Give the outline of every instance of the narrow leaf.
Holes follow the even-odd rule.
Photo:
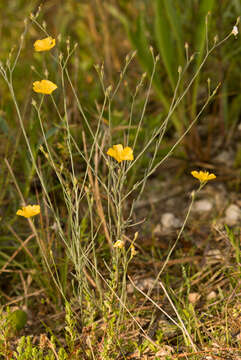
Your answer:
[[[178,53],[178,58],[177,60],[179,61],[178,65],[176,60],[176,68],[183,63],[184,59],[184,45],[183,34],[181,25],[180,20],[180,14],[177,13],[177,10],[173,1],[174,0],[165,0],[164,2],[166,10],[167,15],[171,26],[171,30],[176,41]]]
[[[215,0],[203,0],[201,1],[200,2],[199,9],[198,13],[196,17],[197,21],[195,37],[195,49],[198,55],[197,55],[196,59],[195,72],[196,72],[202,61],[205,49],[206,37],[206,19],[208,12],[212,10],[215,3]],[[196,113],[197,95],[200,77],[198,75],[194,84],[193,94],[192,109],[192,117],[195,117]]]
[[[175,87],[177,77],[173,74],[177,74],[177,68],[175,72],[173,64],[175,57],[174,55],[174,49],[173,38],[172,33],[170,29],[170,25],[167,18],[166,9],[164,5],[163,0],[155,0],[154,6],[155,12],[155,35],[157,42],[158,47],[162,60],[167,72],[172,89],[176,88]]]

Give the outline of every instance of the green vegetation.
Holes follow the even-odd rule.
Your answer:
[[[196,359],[240,356],[240,235],[238,205],[232,223],[225,212],[229,203],[223,203],[225,197],[232,199],[240,187],[240,148],[238,144],[238,124],[240,117],[240,37],[238,33],[241,6],[239,1],[191,1],[161,0],[107,1],[94,0],[87,2],[68,0],[62,3],[51,0],[39,7],[38,1],[13,0],[7,8],[0,0],[1,34],[0,69],[1,187],[0,293],[1,297],[0,328],[0,359],[16,360],[67,359]],[[199,216],[196,207],[203,196],[209,196],[215,206]],[[230,144],[234,161],[227,168],[215,159],[224,149],[229,156]],[[162,215],[171,220],[170,211],[179,217],[169,225]]]

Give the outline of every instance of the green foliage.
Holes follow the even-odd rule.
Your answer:
[[[155,36],[159,52],[160,52],[161,58],[167,72],[169,81],[173,91],[174,91],[176,85],[177,79],[177,69],[178,65],[182,65],[184,62],[183,34],[182,29],[180,22],[180,13],[178,14],[173,2],[168,0],[163,2],[159,0],[154,0],[155,26]],[[177,53],[175,47],[175,46],[177,46]]]
[[[218,25],[219,21],[225,22],[224,30],[228,35],[239,13],[239,6],[236,1],[223,1],[219,13],[220,2],[216,0],[192,1],[186,0],[182,2],[174,0],[155,0],[150,3],[140,2],[142,6],[136,16],[131,17],[123,7],[121,12],[117,7],[108,6],[110,13],[120,21],[124,26],[134,49],[138,50],[138,58],[141,65],[150,78],[153,60],[149,48],[151,44],[161,56],[161,63],[153,82],[157,97],[161,102],[165,113],[170,108],[172,96],[170,90],[174,91],[177,83],[179,66],[185,67],[186,56],[194,55],[192,69],[195,73],[200,66],[208,49],[213,43],[215,35],[219,32]],[[176,112],[172,114],[172,121],[179,135],[181,134],[198,112],[200,107],[200,99],[203,89],[200,82],[203,76],[199,71],[193,83],[192,95],[183,101]],[[233,64],[232,69],[224,79],[220,79],[217,72],[212,74],[211,79],[215,83],[224,80],[223,84],[221,98],[225,107],[225,123],[229,130],[231,123],[238,117],[240,107],[236,107],[238,96],[227,98],[232,86],[229,79],[233,79],[233,73],[238,69],[240,46],[234,43],[234,49],[229,59]],[[185,151],[198,153],[195,148],[200,145],[200,140],[189,144]],[[226,48],[223,48],[219,66],[227,66],[227,56]],[[179,91],[184,90],[189,75],[185,75]],[[218,67],[211,58],[209,62],[209,68]],[[208,71],[207,76],[211,76]]]
[[[240,238],[240,232],[239,230],[239,234],[235,234],[234,230],[230,229],[227,225],[225,227],[227,235],[228,238],[234,250],[235,258],[237,265],[241,268],[240,262],[241,258],[241,254],[240,249],[241,249]]]
[[[212,10],[214,6],[215,0],[205,0],[200,3],[198,11],[194,20],[197,26],[195,26],[193,38],[194,38],[194,48],[197,53],[195,65],[195,70],[197,70],[201,63],[205,52],[205,45],[209,46],[207,41],[208,35],[209,37],[208,30],[209,32],[208,21],[209,15]],[[192,99],[192,108],[191,113],[194,117],[197,112],[197,105],[198,97],[197,99],[199,87],[200,75],[198,75],[195,81],[194,85],[194,89]]]
[[[8,322],[10,327],[13,332],[17,332],[24,328],[27,322],[27,314],[25,311],[18,309],[20,310],[16,310],[8,314],[7,322]]]
[[[53,337],[51,339],[48,346],[51,349],[47,350],[41,349],[41,348],[33,344],[32,339],[30,336],[24,337],[26,336],[24,336],[20,338],[18,343],[17,350],[14,354],[11,360],[55,360],[57,355],[58,360],[66,360],[68,359],[68,355],[62,346],[57,352],[55,349],[55,341]]]
[[[36,345],[33,341],[33,336],[21,336],[18,340],[16,348],[16,351],[11,351],[9,345],[11,337],[16,336],[16,331],[20,331],[26,323],[26,313],[21,310],[16,310],[0,316],[1,327],[0,346],[0,355],[4,356],[4,358],[11,360],[52,360],[56,359],[63,360],[71,359],[76,360],[80,358],[81,354],[80,349],[76,346],[79,334],[76,329],[77,321],[74,314],[71,310],[70,304],[66,303],[66,314],[65,319],[66,325],[64,328],[64,334],[65,342],[64,346],[59,346],[60,343],[56,339],[54,335],[48,336],[45,334],[40,335],[39,345]]]

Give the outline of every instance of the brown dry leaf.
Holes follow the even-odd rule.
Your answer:
[[[205,259],[207,264],[209,265],[213,264],[220,263],[220,261],[224,261],[224,258],[220,250],[218,249],[210,249],[206,254]]]
[[[160,350],[154,355],[162,357],[172,355],[170,354],[174,353],[174,349],[171,346],[165,345],[164,345],[161,350]]]

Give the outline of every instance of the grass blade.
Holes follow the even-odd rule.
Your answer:
[[[155,35],[157,42],[158,47],[162,60],[167,72],[172,89],[174,90],[176,82],[176,77],[174,74],[178,72],[173,70],[174,68],[173,59],[175,59],[174,53],[173,40],[172,34],[170,30],[170,26],[165,12],[165,8],[163,5],[163,1],[159,0],[155,0],[154,6],[155,12]]]
[[[144,70],[150,78],[153,68],[153,61],[148,42],[146,36],[146,29],[143,12],[139,15],[136,21],[135,28],[135,32],[130,25],[131,21],[116,8],[112,6],[106,6],[110,13],[120,21],[124,26],[132,45],[137,51],[139,60]],[[169,102],[163,91],[162,86],[157,74],[155,74],[153,81],[154,86],[157,94],[163,105],[166,111],[168,111],[170,103]]]
[[[198,53],[196,57],[195,72],[200,65],[204,55],[206,39],[206,24],[205,26],[206,18],[207,14],[213,9],[215,2],[215,0],[202,0],[199,6],[199,10],[197,16],[196,15],[197,23],[195,37],[195,49]],[[191,110],[192,118],[196,116],[197,96],[198,89],[200,77],[198,75],[194,84],[192,102],[192,108]]]
[[[182,65],[184,61],[184,47],[183,34],[181,25],[180,20],[180,14],[178,14],[174,5],[173,0],[168,0],[164,1],[166,12],[166,13],[170,23],[172,32],[177,44],[178,55],[178,59],[179,63],[177,64],[176,62],[176,67],[178,67],[178,65]]]

